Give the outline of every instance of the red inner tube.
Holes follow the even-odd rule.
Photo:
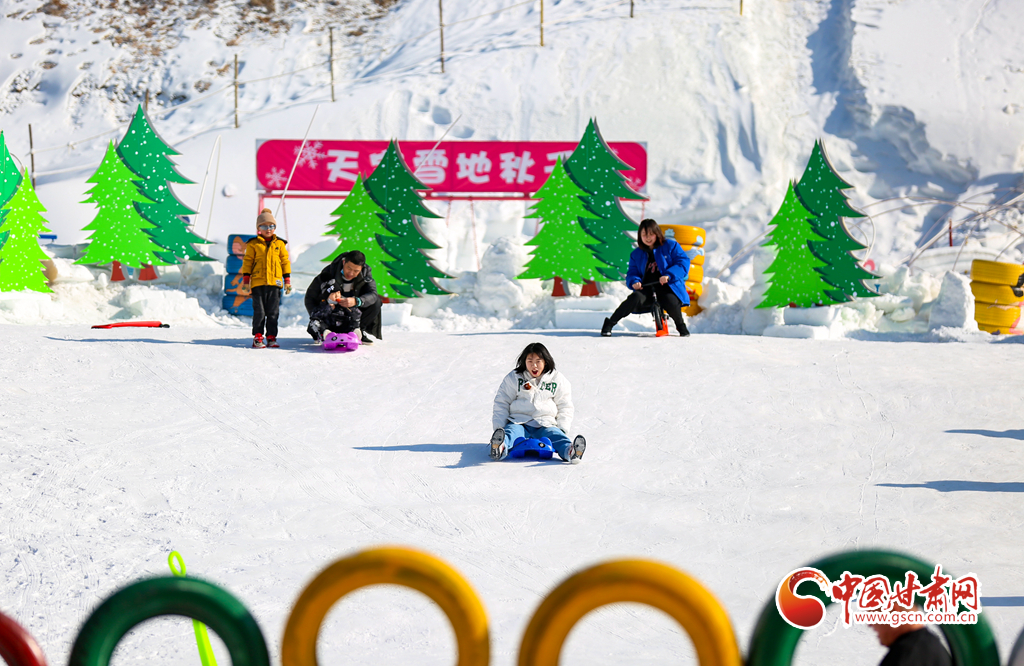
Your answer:
[[[22,627],[12,619],[0,612],[0,657],[10,666],[46,666],[46,660],[41,648],[31,635]]]

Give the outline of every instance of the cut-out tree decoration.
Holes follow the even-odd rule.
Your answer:
[[[95,217],[83,230],[91,232],[85,254],[74,263],[100,265],[116,262],[139,269],[145,265],[168,265],[160,256],[166,251],[155,242],[149,232],[156,226],[141,215],[137,206],[152,203],[138,188],[140,178],[125,165],[117,152],[114,142],[110,142],[102,163],[87,182],[95,185],[88,192],[89,196],[83,203],[95,203],[98,209]]]
[[[169,263],[179,263],[186,260],[203,261],[211,260],[196,249],[194,245],[208,243],[191,231],[182,216],[196,213],[177,198],[171,187],[172,183],[188,184],[193,182],[178,173],[175,165],[169,156],[180,154],[163,141],[154,130],[140,104],[124,137],[117,147],[117,152],[124,162],[141,180],[139,190],[153,203],[137,203],[138,211],[155,226],[148,232],[165,251],[160,254],[163,261]]]
[[[8,151],[2,131],[0,131],[0,225],[2,225],[5,213],[3,209],[13,196],[22,179],[22,177]],[[7,233],[0,233],[0,249],[7,237]]]
[[[7,239],[0,251],[0,292],[31,290],[42,292],[52,292],[48,285],[42,261],[49,259],[39,244],[38,237],[40,233],[50,231],[46,227],[47,222],[41,215],[45,210],[38,198],[26,171],[19,186],[5,208],[6,214],[0,227],[0,234],[7,233]]]
[[[827,265],[818,271],[844,295],[849,298],[878,296],[878,294],[864,285],[863,280],[878,278],[861,267],[852,252],[865,249],[866,246],[853,239],[846,228],[841,217],[865,217],[850,206],[842,190],[853,187],[835,173],[828,160],[820,140],[815,142],[810,159],[801,179],[796,186],[796,193],[802,203],[814,216],[812,223],[817,232],[825,241],[812,241],[810,246],[813,253]]]
[[[584,229],[583,223],[596,218],[582,202],[587,192],[573,183],[559,157],[552,172],[542,187],[533,197],[540,200],[532,206],[527,218],[538,218],[544,223],[537,235],[525,244],[535,247],[519,279],[549,279],[556,276],[568,281],[580,283],[601,279],[602,271],[609,266],[596,257],[593,247],[598,240]]]
[[[827,282],[818,270],[827,265],[811,252],[809,243],[824,240],[813,228],[813,215],[800,201],[791,182],[781,207],[769,224],[772,228],[765,245],[775,247],[776,257],[765,272],[768,277],[769,286],[758,308],[795,306],[804,307],[833,304],[849,300],[844,297],[837,299],[836,295],[842,296],[834,285]]]
[[[383,249],[380,239],[397,237],[384,226],[384,216],[388,213],[376,203],[366,190],[360,174],[353,185],[351,190],[342,203],[331,214],[337,218],[329,225],[330,230],[324,234],[338,237],[339,246],[332,254],[325,258],[326,262],[334,261],[341,253],[358,250],[364,253],[367,263],[373,271],[379,294],[388,298],[400,298],[403,294],[397,289],[401,287],[408,294],[408,285],[393,276],[387,264],[394,262],[395,258]]]
[[[383,216],[384,224],[393,236],[380,238],[383,249],[395,259],[384,263],[396,281],[393,285],[395,290],[404,297],[415,297],[417,293],[440,295],[448,293],[435,283],[433,279],[450,277],[433,266],[422,250],[439,248],[423,235],[416,221],[415,217],[434,218],[440,217],[426,208],[418,191],[431,189],[414,177],[399,151],[397,142],[392,140],[379,164],[365,181],[364,185],[371,197],[385,212]]]
[[[625,232],[636,232],[638,225],[626,215],[618,199],[643,200],[647,198],[629,187],[621,171],[633,169],[615,155],[601,136],[596,120],[591,119],[577,147],[565,162],[565,168],[573,182],[587,192],[583,200],[593,216],[582,221],[586,231],[597,239],[594,252],[596,257],[606,265],[601,271],[604,281],[618,281],[627,273],[629,258],[634,242]]]

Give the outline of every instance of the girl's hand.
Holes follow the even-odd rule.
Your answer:
[[[637,282],[632,285],[633,290],[641,290],[642,286],[641,282]]]
[[[664,285],[668,283],[669,280],[669,276],[662,276],[659,278],[660,284]]]

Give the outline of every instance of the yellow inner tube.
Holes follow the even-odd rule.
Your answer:
[[[971,271],[971,279],[975,281],[999,285],[1016,285],[1021,275],[1024,275],[1024,265],[976,259],[972,262]]]

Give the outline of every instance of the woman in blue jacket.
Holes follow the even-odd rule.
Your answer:
[[[690,259],[675,239],[666,239],[659,225],[652,219],[645,219],[639,224],[638,247],[631,253],[626,280],[627,286],[634,290],[615,311],[610,318],[605,319],[601,332],[601,336],[610,336],[612,329],[622,318],[639,309],[651,307],[651,299],[656,294],[659,303],[673,321],[680,336],[688,336],[689,332],[683,319],[682,308],[690,303],[684,284],[690,269]]]

